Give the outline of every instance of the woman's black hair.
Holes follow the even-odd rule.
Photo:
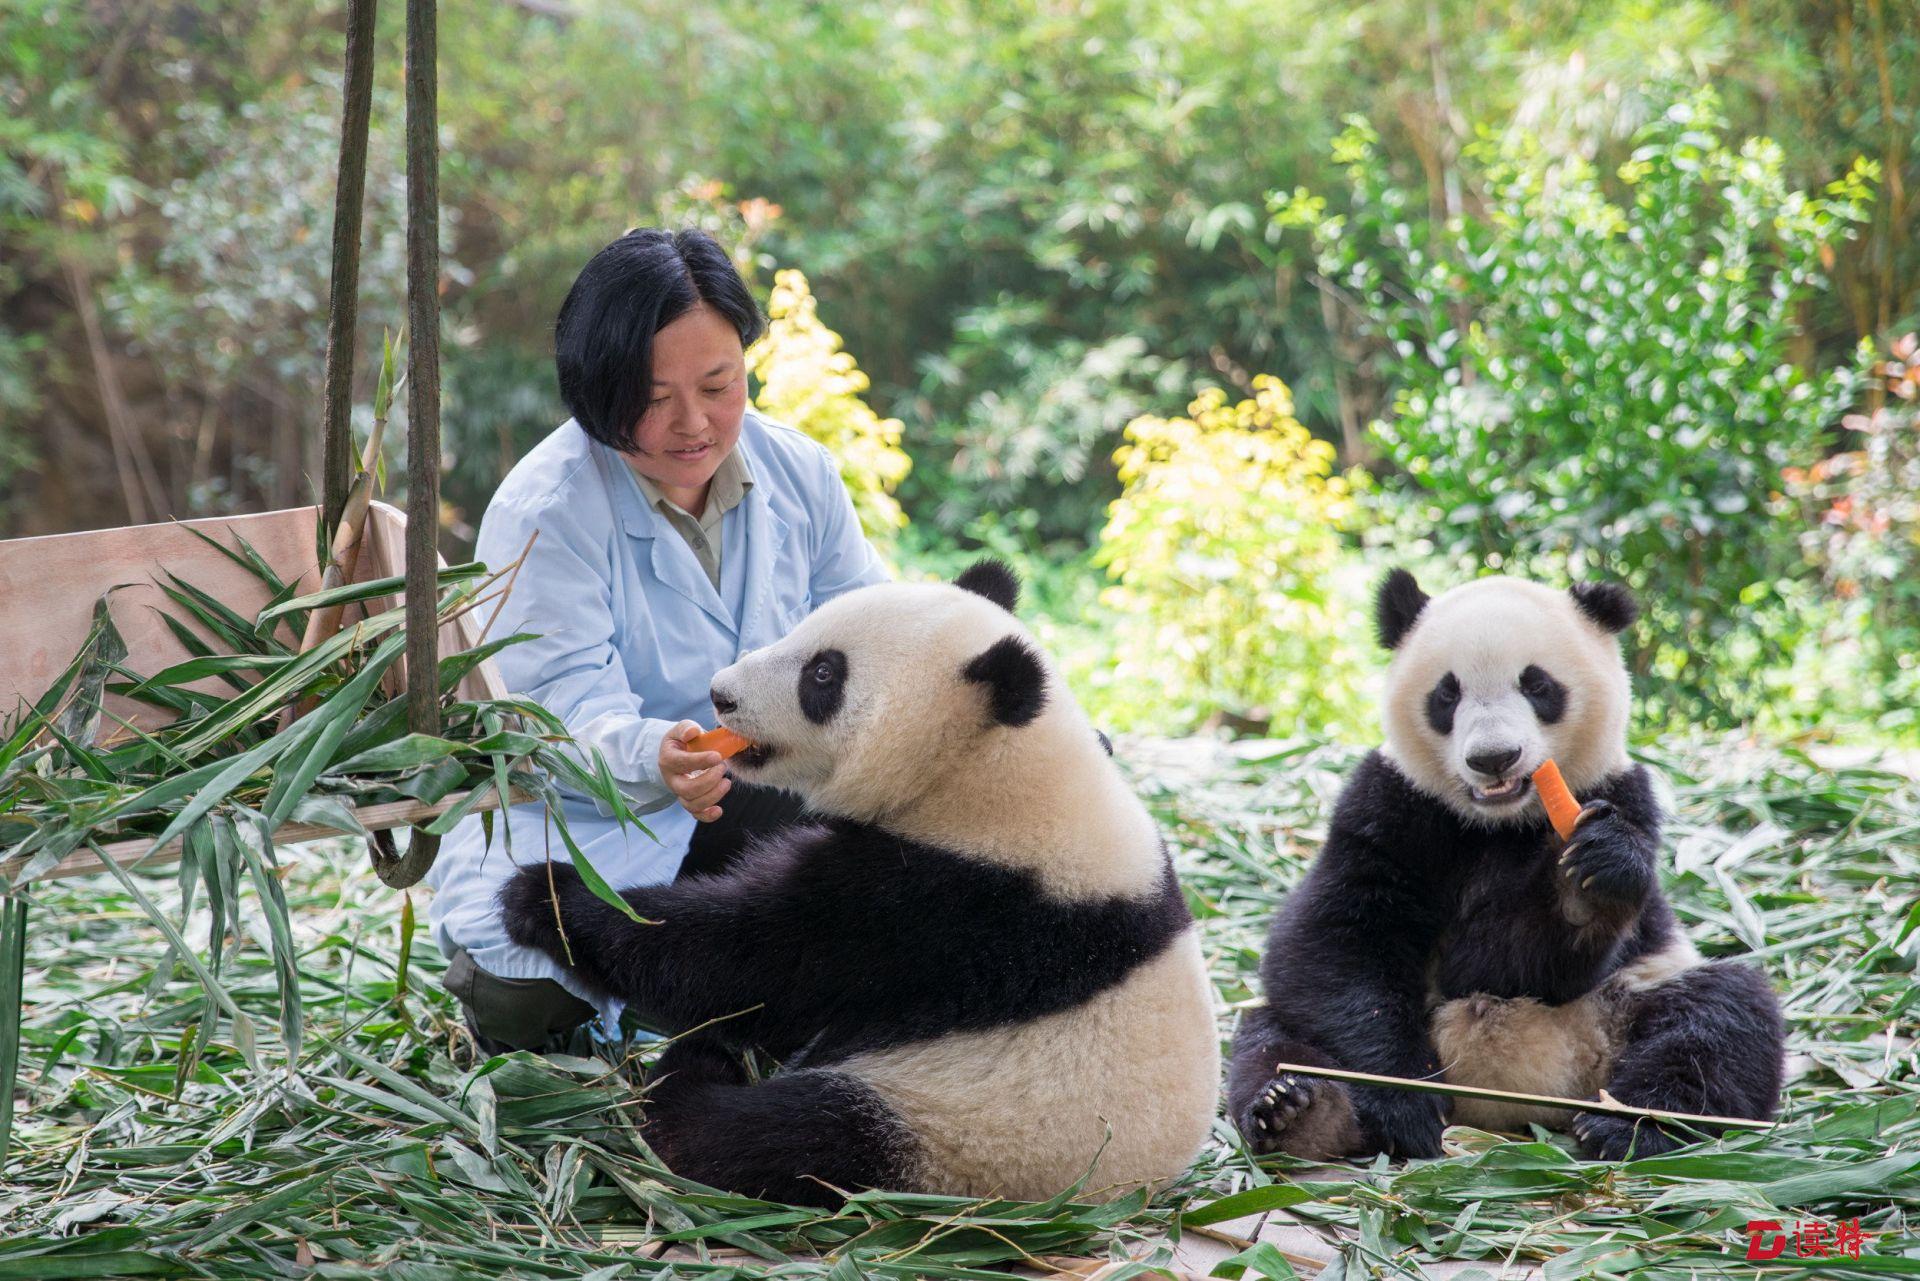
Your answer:
[[[555,336],[556,365],[560,395],[573,418],[595,440],[623,452],[633,448],[633,433],[651,398],[652,348],[655,333],[701,302],[710,305],[734,326],[744,347],[761,334],[765,322],[742,277],[724,250],[703,231],[642,228],[630,231],[598,252],[580,272],[558,314]]]

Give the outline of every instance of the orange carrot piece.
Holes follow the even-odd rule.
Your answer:
[[[753,744],[750,740],[721,725],[687,740],[686,747],[689,752],[718,751],[723,758],[730,758]]]
[[[1555,762],[1549,759],[1531,776],[1540,793],[1543,804],[1552,825],[1563,841],[1570,838],[1582,808],[1569,790]]]

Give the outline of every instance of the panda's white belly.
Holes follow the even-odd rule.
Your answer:
[[[857,1056],[833,1066],[868,1083],[917,1135],[923,1158],[921,1186],[956,1195],[1045,1200],[1085,1176],[1084,1197],[1097,1200],[1172,1180],[1184,1171],[1208,1137],[1215,1110],[1220,1059],[1210,988],[1195,928],[1189,927],[1166,951],[1087,1003],[1019,1026],[949,1036]]]
[[[1529,998],[1501,998],[1478,994],[1435,1004],[1428,1025],[1444,1077],[1449,1083],[1575,1099],[1592,1097],[1609,1079],[1633,993],[1652,987],[1701,962],[1690,941],[1681,939],[1622,968],[1585,997],[1554,1007]],[[1565,1109],[1464,1097],[1454,1098],[1450,1122],[1489,1130],[1522,1131],[1531,1123],[1562,1129],[1575,1114]]]

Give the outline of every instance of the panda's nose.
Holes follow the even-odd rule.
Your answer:
[[[1517,762],[1522,752],[1518,747],[1504,750],[1477,754],[1467,757],[1467,764],[1479,774],[1495,777],[1501,776]]]
[[[718,714],[724,716],[736,710],[738,705],[736,701],[728,696],[716,685],[710,689],[710,696],[712,704]]]

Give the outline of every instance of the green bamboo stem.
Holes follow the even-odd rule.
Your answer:
[[[1435,1093],[1494,1101],[1511,1102],[1630,1117],[1672,1121],[1690,1124],[1754,1130],[1770,1130],[1774,1123],[1769,1121],[1691,1113],[1633,1106],[1619,1102],[1603,1090],[1598,1100],[1581,1100],[1455,1084],[1285,1063],[1276,1064],[1274,1071],[1419,1092]]]
[[[27,911],[27,900],[17,895],[0,896],[0,1170],[4,1170],[10,1143],[23,1021],[23,985]]]

